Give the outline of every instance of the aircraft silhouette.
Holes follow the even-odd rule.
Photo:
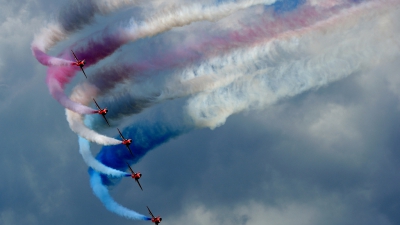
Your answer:
[[[86,78],[87,78],[87,76],[84,70],[83,69],[83,68],[85,64],[85,59],[81,60],[78,59],[73,51],[71,49],[71,51],[73,54],[76,61],[77,62],[73,62],[72,65],[75,65],[80,67],[82,71]]]
[[[107,108],[101,109],[97,102],[96,102],[94,98],[93,99],[98,109],[97,113],[103,116],[103,117],[109,126],[111,125],[109,123],[105,116],[106,115],[108,111]]]
[[[150,210],[148,206],[146,206],[148,210],[150,215],[152,216],[151,221],[157,225],[160,223],[161,223],[162,219],[160,216],[154,217],[154,216]]]
[[[120,130],[117,128],[118,131],[122,140],[122,144],[125,145],[130,152],[132,156],[134,156],[132,151],[131,150],[129,146],[132,142],[132,139],[125,139]]]
[[[128,163],[126,163],[129,168],[131,172],[131,175],[132,179],[136,179],[135,180],[138,184],[142,191],[143,191],[143,189],[139,181],[139,180],[142,176],[143,175],[139,172],[135,173],[132,169]]]

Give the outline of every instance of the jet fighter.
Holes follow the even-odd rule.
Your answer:
[[[146,206],[151,216],[152,216],[151,221],[157,225],[160,223],[161,223],[162,219],[160,216],[154,217],[154,216],[150,210],[148,206]]]
[[[132,179],[136,179],[135,180],[138,184],[142,191],[143,191],[142,187],[139,181],[139,180],[142,176],[143,175],[139,172],[135,173],[132,169],[128,163],[126,163],[130,170],[131,171],[131,175]]]
[[[87,78],[87,76],[84,70],[83,71],[83,67],[85,64],[85,59],[81,60],[78,59],[72,50],[71,51],[73,54],[76,61],[77,62],[73,62],[72,65],[79,66],[81,69],[86,78]]]
[[[105,116],[106,115],[108,111],[107,108],[101,109],[97,102],[96,102],[94,98],[93,99],[98,109],[97,113],[103,116],[103,117],[109,126],[111,125],[109,123]]]
[[[132,139],[125,139],[120,130],[117,128],[118,131],[122,140],[122,144],[125,145],[130,152],[132,156],[134,156],[129,146],[132,142]]]

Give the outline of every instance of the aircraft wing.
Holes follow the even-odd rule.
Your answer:
[[[150,210],[148,206],[146,206],[148,210],[150,215],[154,218],[155,218],[151,211]]]
[[[134,173],[134,172],[128,163],[126,163],[132,174]]]
[[[134,156],[134,155],[129,146],[127,144],[126,146],[130,152],[132,156],[133,158]]]
[[[110,125],[108,121],[105,116],[106,115],[102,115],[105,120],[110,127]]]
[[[87,76],[85,72],[82,67],[80,67],[82,71],[86,78],[87,78]]]
[[[122,134],[118,128],[117,127],[118,133],[119,131],[120,137],[124,140],[125,140],[124,136]]]
[[[76,56],[72,50],[71,48],[72,55],[73,54],[76,61],[79,61]]]
[[[94,98],[93,99],[98,109],[101,110],[100,106],[98,105]]]
[[[139,181],[140,180],[136,180],[136,181],[143,192],[143,189]]]

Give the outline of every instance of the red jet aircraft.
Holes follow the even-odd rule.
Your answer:
[[[132,179],[136,179],[135,180],[138,184],[142,191],[143,191],[141,184],[140,185],[139,180],[142,176],[143,175],[139,172],[135,173],[132,169],[128,163],[126,163],[129,168],[131,172],[131,175]]]
[[[151,216],[152,216],[151,221],[157,225],[160,223],[161,223],[162,219],[160,216],[154,217],[154,216],[150,210],[148,206],[146,206]]]
[[[77,62],[73,62],[72,65],[75,65],[80,67],[86,78],[87,78],[87,76],[83,69],[83,67],[85,64],[85,59],[81,60],[78,60],[78,59],[72,50],[71,51],[73,54],[76,61]]]
[[[98,109],[97,113],[103,116],[103,117],[109,126],[111,125],[109,123],[105,116],[106,115],[108,111],[107,108],[101,109],[99,105],[97,103],[93,97],[93,99]]]
[[[124,137],[118,128],[117,129],[122,139],[122,144],[125,145],[130,152],[132,156],[134,156],[129,146],[132,142],[132,139],[125,139]]]

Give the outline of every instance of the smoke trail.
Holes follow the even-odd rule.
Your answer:
[[[371,3],[358,8],[348,10],[333,18],[309,27],[292,32],[286,32],[273,39],[252,48],[239,49],[221,58],[214,58],[194,68],[184,70],[193,72],[179,81],[186,80],[208,78],[212,79],[204,79],[204,83],[198,86],[198,90],[208,90],[207,81],[214,79],[213,88],[223,86],[249,73],[249,75],[229,86],[211,93],[199,94],[204,98],[199,97],[189,100],[188,112],[199,122],[198,126],[207,126],[214,127],[223,123],[227,116],[252,106],[259,107],[273,103],[282,98],[295,95],[311,88],[315,88],[344,77],[360,69],[362,65],[384,56],[374,55],[376,51],[394,55],[395,49],[388,50],[393,43],[389,39],[384,42],[375,43],[379,37],[368,34],[371,29],[380,30],[380,22],[370,23],[370,20],[385,12],[391,5],[382,8],[376,3]],[[176,96],[183,88],[168,88],[177,91],[165,91]],[[289,86],[284,83],[287,79],[294,84],[298,82],[301,87]],[[235,96],[243,92],[249,95],[240,100]],[[363,29],[349,32],[353,26],[358,25]],[[327,35],[321,35],[328,27],[333,31]],[[323,48],[313,43],[326,42]],[[218,97],[228,93],[233,92],[224,99]],[[257,32],[249,32],[251,40]],[[137,90],[141,85],[148,87],[140,83],[132,89]],[[265,100],[260,99],[260,94],[266,94]],[[207,109],[208,105],[215,106],[215,109]],[[329,41],[333,39],[338,40],[338,44]],[[213,113],[221,118],[211,118]],[[193,106],[196,104],[204,104],[204,106]],[[197,109],[206,108],[203,112]],[[287,72],[289,76],[282,78]],[[371,13],[361,14],[371,10]],[[202,125],[201,121],[208,121]],[[341,40],[348,37],[350,40]],[[234,100],[227,101],[230,97]],[[247,38],[243,34],[242,39]],[[281,85],[282,89],[276,89]],[[314,63],[315,67],[309,66]],[[217,109],[221,112],[215,113]],[[318,48],[316,52],[310,50],[314,50]],[[121,104],[126,99],[121,100]],[[267,79],[267,75],[271,77]],[[289,90],[293,90],[292,94]]]
[[[66,117],[71,130],[78,134],[80,136],[90,141],[103,145],[117,145],[122,143],[121,141],[98,133],[93,130],[93,117],[86,117],[86,123],[90,128],[85,125],[83,115],[77,113],[73,111],[66,109]],[[75,102],[77,102],[83,105],[88,105],[93,100],[89,96],[96,96],[99,90],[91,85],[87,84],[83,84],[74,88],[73,95],[71,95],[71,99]],[[94,115],[98,117],[103,117],[100,115]],[[93,166],[88,164],[89,166]]]
[[[123,171],[127,170],[127,166],[125,162],[132,164],[137,162],[152,149],[180,135],[188,132],[195,128],[193,123],[190,123],[185,117],[181,108],[182,100],[159,105],[143,118],[125,129],[123,132],[125,137],[132,137],[134,140],[131,146],[134,156],[133,158],[124,146],[120,145],[103,147],[96,158],[102,163],[107,166],[113,168]],[[103,188],[103,185],[110,186],[115,185],[116,182],[114,178],[110,179],[110,177],[101,174],[101,183],[99,180],[99,174],[90,169],[91,183],[93,188]],[[103,194],[99,197],[96,193],[103,203],[106,202],[102,197],[107,189],[102,189]],[[96,179],[95,183],[91,182]],[[172,112],[174,116],[170,116]],[[95,189],[94,192],[98,192]]]
[[[229,2],[215,6],[210,6],[206,7],[198,4],[190,6],[185,6],[173,11],[164,12],[151,18],[145,22],[137,24],[132,20],[130,25],[125,29],[118,27],[112,29],[108,28],[99,33],[96,33],[83,40],[80,40],[81,48],[75,48],[76,53],[82,59],[86,59],[86,67],[95,64],[100,60],[110,55],[116,50],[129,41],[134,41],[141,38],[152,36],[176,27],[187,25],[194,22],[204,20],[216,20],[229,15],[234,12],[254,5],[263,4],[272,4],[276,0],[253,0],[249,1],[244,1],[236,3]],[[70,80],[74,75],[78,69],[65,69],[60,73],[56,69],[48,70],[48,83],[51,94],[55,98],[65,107],[73,111],[78,110],[83,108],[83,106],[78,106],[78,104],[68,100],[62,89]],[[71,46],[60,55],[66,55],[70,53]],[[84,115],[87,110],[75,111]],[[59,77],[62,73],[66,79]],[[40,60],[45,62],[47,60]],[[56,86],[51,87],[50,85]]]
[[[341,60],[333,60],[348,57],[350,63],[355,63],[342,68],[350,68],[346,71],[337,73],[349,74],[357,69],[356,61],[369,61],[373,51],[369,46],[379,49],[380,45],[375,45],[373,36],[360,33],[350,37],[352,42],[341,40],[352,26],[363,20],[369,21],[370,17],[378,16],[380,12],[372,10],[372,16],[359,18],[359,13],[377,7],[376,2],[360,8],[347,10],[338,16],[323,22],[295,31],[288,31],[263,42],[259,39],[265,35],[269,36],[265,27],[270,27],[263,24],[244,32],[239,36],[235,35],[236,47],[238,43],[244,45],[251,43],[259,43],[253,48],[241,48],[221,57],[215,57],[201,64],[186,68],[181,72],[174,74],[158,87],[149,90],[150,85],[146,85],[142,82],[136,84],[128,83],[129,88],[123,91],[125,97],[121,97],[120,91],[106,104],[108,105],[115,101],[120,101],[117,105],[123,106],[130,94],[132,99],[139,92],[141,96],[147,93],[151,96],[157,96],[157,99],[153,99],[154,103],[203,91],[211,91],[229,84],[241,77],[249,74],[246,79],[252,79],[254,71],[264,77],[270,74],[273,78],[275,73],[282,73],[280,77],[285,72],[299,76],[298,72],[285,71],[285,68],[299,67],[299,71],[317,76],[318,71],[312,71],[313,67],[303,67],[301,60],[303,60],[303,64],[312,62],[312,60],[319,62],[319,58],[327,58],[326,62],[320,62],[321,65],[332,63],[331,68],[326,68],[325,75],[335,81],[335,66],[341,65]],[[311,52],[307,49],[314,49],[318,46],[312,43],[309,38],[319,34],[328,27],[332,27],[332,32],[327,36],[321,36],[319,41],[328,41],[333,38],[338,39],[338,47],[342,46],[342,52],[334,53],[333,48],[337,48],[335,43],[330,43],[318,52]],[[116,83],[122,78],[131,76],[126,74],[129,69],[135,74],[150,68],[174,65],[174,63],[164,63],[157,59],[148,66],[141,63],[132,66],[122,66],[125,75],[117,75]],[[91,80],[91,83],[95,83],[106,90],[114,85],[114,79],[105,79],[101,73],[99,78]],[[176,53],[162,57],[179,61],[180,57],[174,57],[181,53]],[[237,86],[246,85],[247,81],[241,81],[231,84]],[[367,32],[375,27],[365,27],[362,32]],[[362,47],[363,40],[358,41],[358,36],[366,37]],[[261,88],[262,93],[272,88]],[[337,24],[347,24],[336,29]],[[227,116],[237,111],[227,112]],[[151,83],[157,78],[152,76]],[[249,106],[245,104],[240,107],[245,108]],[[314,84],[317,87],[324,84]],[[128,89],[135,90],[134,94]],[[361,24],[360,26],[374,26]],[[332,62],[326,57],[331,57]],[[310,88],[315,86],[310,83]],[[350,58],[355,54],[356,58]],[[333,75],[327,75],[332,71]],[[256,100],[258,95],[254,94]]]
[[[148,151],[165,142],[184,133],[188,132],[194,128],[194,124],[189,121],[183,113],[182,106],[182,102],[176,100],[175,103],[172,102],[166,107],[162,104],[151,110],[150,116],[151,120],[146,120],[137,122],[124,130],[124,136],[128,138],[131,137],[133,141],[130,147],[134,155],[134,158],[123,144],[122,146],[119,141],[118,145],[111,145],[101,151],[97,157],[98,161],[91,155],[89,142],[80,136],[79,142],[81,154],[88,166],[101,173],[112,176],[113,178],[126,176],[126,173],[119,171],[125,171],[127,168],[125,162],[135,163],[147,153]],[[84,120],[88,127],[92,127],[97,121],[92,117],[88,117]],[[114,104],[110,106],[116,109],[120,105]],[[174,117],[170,117],[170,112],[174,112]]]
[[[66,84],[65,80],[70,81],[71,77],[64,76],[64,74],[72,74],[68,71],[75,70],[70,67],[62,67],[58,68],[54,67],[49,67],[48,73],[53,75],[47,77],[46,81],[48,85],[50,94],[67,109],[77,112],[81,114],[94,114],[98,111],[82,104],[78,104],[69,98],[64,94],[65,82]],[[77,98],[79,97],[74,97]]]
[[[94,168],[94,169],[110,176],[117,177],[129,176],[129,174],[109,167],[105,166],[97,161],[98,160],[94,159],[90,151],[90,143],[85,139],[79,136],[80,153],[82,156],[85,162],[89,167]]]
[[[205,19],[210,20],[222,17],[228,15],[233,12],[256,4],[267,3],[272,3],[275,1],[262,1],[257,0],[243,3],[228,3],[220,5],[217,7],[211,7],[205,8],[199,5],[188,7],[184,7],[179,10],[175,11],[171,14],[162,14],[153,18],[149,21],[142,24],[140,27],[136,28],[134,33],[131,33],[131,39],[135,39],[153,35],[166,30],[170,29],[175,26],[182,26],[198,20]],[[48,83],[51,94],[65,107],[70,110],[83,114],[92,114],[96,111],[67,98],[64,93],[63,88],[69,81],[73,75],[75,70],[67,68],[60,70],[50,68],[48,74]],[[118,34],[109,34],[109,31],[104,31],[101,35],[100,41],[91,37],[83,53],[81,49],[75,50],[82,58],[88,58],[87,65],[93,64],[102,58],[108,55],[125,42],[124,35]],[[80,125],[75,125],[79,123],[78,117],[70,115],[68,120],[71,128],[81,136],[90,140],[104,140],[104,137],[100,137],[97,133],[89,132],[80,119]],[[104,94],[108,89],[103,90]],[[76,94],[72,93],[71,98]],[[70,113],[67,110],[67,115]],[[90,98],[96,96],[92,95]],[[111,144],[109,141],[107,144]]]
[[[42,61],[38,60],[44,65],[60,65],[56,63],[45,64],[45,62],[55,57],[49,56],[45,53],[51,48],[59,42],[65,39],[73,33],[81,29],[86,25],[92,23],[95,15],[99,14],[106,15],[124,7],[125,7],[137,4],[137,1],[129,0],[103,0],[99,1],[89,0],[87,1],[74,1],[68,5],[63,7],[58,16],[58,20],[49,24],[40,31],[35,37],[32,43],[32,51],[36,58],[43,58],[47,56],[48,60]]]
[[[68,60],[60,58],[54,57],[52,57],[40,50],[36,47],[32,47],[32,51],[35,57],[42,65],[49,66],[67,66],[72,65],[73,61]]]
[[[89,78],[88,82],[76,87],[71,97],[75,99],[77,94],[84,96],[90,92],[82,90],[95,85],[92,89],[100,90],[103,95],[107,94],[108,97],[104,104],[110,106],[115,100],[118,107],[110,108],[109,118],[117,118],[113,116],[113,112],[118,112],[119,117],[133,113],[139,113],[142,109],[167,99],[172,99],[207,90],[209,91],[228,84],[234,80],[236,76],[229,76],[225,78],[218,78],[212,73],[208,75],[193,77],[193,73],[188,70],[184,70],[179,76],[175,75],[179,79],[169,78],[165,78],[167,83],[163,82],[154,88],[148,88],[151,86],[141,83],[132,86],[121,94],[121,91],[115,94],[107,92],[117,84],[133,76],[137,77],[141,73],[153,73],[157,70],[168,68],[181,67],[203,58],[215,55],[215,49],[219,49],[219,53],[226,52],[231,49],[259,42],[261,38],[267,39],[273,36],[282,29],[292,29],[297,26],[303,26],[309,24],[315,23],[316,20],[331,14],[338,10],[324,10],[316,11],[311,8],[304,8],[290,17],[283,18],[284,22],[291,25],[283,28],[281,20],[272,22],[266,21],[265,24],[260,25],[257,30],[249,29],[242,31],[239,36],[237,31],[223,35],[208,38],[204,37],[202,41],[196,43],[192,43],[188,46],[157,56],[150,61],[145,61],[136,63],[120,64],[115,62],[110,65],[105,66],[106,69],[96,72],[96,75]],[[89,140],[103,139],[103,137],[83,126],[83,118],[78,116],[68,115],[73,112],[67,111],[67,116],[71,129],[79,135]],[[141,97],[136,96],[134,101],[128,99],[132,99],[131,90],[135,90],[135,94],[140,93]],[[105,145],[114,144],[116,142],[100,142]],[[152,75],[151,83],[154,82],[157,76]],[[313,19],[300,19],[312,15]],[[90,94],[90,96],[96,96],[99,91]],[[81,98],[79,101],[75,100],[75,102],[85,102]],[[86,97],[86,102],[89,98],[90,97]],[[135,110],[131,111],[134,106]]]
[[[126,218],[136,220],[150,220],[152,219],[148,217],[135,212],[135,211],[130,210],[120,205],[116,202],[114,200],[110,195],[108,190],[107,187],[102,184],[100,175],[99,173],[92,170],[89,170],[90,178],[90,183],[94,194],[98,197],[108,210]]]
[[[230,76],[234,73],[241,77],[231,84],[209,93],[201,93],[188,101],[187,112],[199,127],[208,127],[213,128],[224,123],[227,117],[235,113],[251,108],[262,108],[284,98],[296,95],[312,88],[317,88],[342,78],[368,66],[375,61],[379,61],[385,58],[394,56],[400,49],[394,45],[394,38],[381,37],[388,27],[382,26],[382,21],[377,18],[384,13],[398,13],[399,5],[380,5],[376,3],[365,4],[362,8],[350,9],[344,14],[306,29],[287,33],[276,39],[250,49],[241,49],[221,58],[217,58],[203,64],[203,66],[216,68],[217,65],[225,65],[214,72],[220,76]],[[324,34],[328,26],[332,27],[328,35]],[[235,65],[235,72],[228,67]],[[351,29],[357,24],[357,29]],[[197,77],[201,72],[197,71]],[[375,31],[372,35],[371,30]]]
[[[223,124],[228,116],[245,110],[264,108],[281,100],[330,83],[367,68],[398,53],[399,48],[391,34],[393,23],[398,20],[400,2],[392,0],[372,1],[343,1],[337,0],[325,1],[311,0],[302,6],[306,13],[302,14],[297,11],[284,18],[265,18],[255,24],[245,25],[221,39],[212,37],[197,45],[189,45],[188,52],[177,51],[150,60],[155,67],[143,65],[142,63],[124,65],[120,68],[128,69],[121,74],[100,75],[90,78],[89,82],[75,88],[69,100],[65,95],[64,87],[76,73],[77,68],[67,67],[50,67],[48,75],[48,82],[51,93],[69,109],[66,113],[71,129],[80,135],[79,141],[80,151],[84,160],[90,167],[91,184],[94,193],[110,211],[131,219],[148,220],[148,218],[121,206],[113,200],[106,187],[116,185],[122,177],[127,176],[125,162],[132,164],[137,162],[149,151],[173,138],[197,128],[207,127],[214,128]],[[80,41],[80,46],[72,45],[79,56],[88,59],[88,65],[94,64],[110,54],[127,42],[161,33],[178,26],[183,26],[199,20],[216,20],[252,4],[273,3],[274,1],[260,1],[233,3],[224,3],[217,6],[207,7],[196,5],[162,13],[138,24],[133,21],[125,28],[119,27],[92,35]],[[109,115],[112,120],[120,120],[124,116],[138,113],[145,108],[149,108],[144,116],[142,113],[135,116],[135,122],[124,131],[124,136],[134,139],[131,147],[135,156],[131,156],[128,150],[116,139],[101,135],[91,129],[99,125],[102,118],[94,115],[84,117],[76,113],[94,113],[88,106],[92,97],[103,95],[107,93],[113,96],[104,99],[108,107],[114,110]],[[103,147],[96,159],[92,156],[88,140],[110,146]],[[134,80],[135,72],[146,73],[160,70],[160,72],[139,80]],[[69,49],[66,49],[55,63],[67,63],[60,58],[68,59]],[[179,57],[193,56],[191,51],[197,54],[183,63],[179,63]],[[210,49],[219,45],[222,50],[213,52],[206,48],[208,44]],[[53,61],[44,57],[39,59],[51,65]],[[115,80],[103,79],[109,76]],[[312,10],[314,6],[319,10]],[[272,16],[266,13],[265,17]]]
[[[220,4],[216,6],[206,7],[199,4],[195,4],[187,7],[183,7],[174,11],[164,13],[160,15],[153,17],[146,21],[139,24],[132,20],[127,34],[130,40],[135,40],[140,38],[152,36],[157,34],[163,32],[167,31],[174,27],[179,27],[184,26],[197,21],[201,21],[206,20],[211,21],[215,21],[227,16],[239,10],[245,9],[252,6],[261,4],[265,5],[269,5],[273,4],[277,0],[247,0],[249,1],[231,2]]]
[[[193,72],[188,69],[181,72],[177,71],[181,75],[175,75],[169,79],[169,84],[162,85],[170,89],[182,90],[182,94],[176,94],[177,91],[173,91],[165,90],[163,94],[158,91],[154,95],[154,89],[148,89],[148,86],[141,84],[137,86],[133,86],[137,77],[152,75],[152,83],[157,76],[153,75],[162,69],[165,74],[166,67],[169,70],[183,67],[187,67],[194,63],[217,54],[227,53],[233,49],[267,40],[284,31],[306,26],[314,23],[319,19],[329,16],[338,11],[338,6],[333,10],[318,10],[308,7],[304,7],[291,15],[271,21],[266,21],[256,28],[250,29],[249,28],[208,37],[203,35],[201,40],[196,40],[196,43],[183,44],[179,48],[169,52],[161,53],[151,59],[132,63],[122,63],[114,62],[95,72],[95,75],[89,78],[88,82],[96,87],[104,93],[113,88],[122,81],[126,82],[131,79],[132,90],[138,90],[135,94],[139,92],[143,95],[148,92],[153,93],[148,95],[157,96],[162,99],[165,94],[173,92],[175,96],[185,96],[189,93],[195,93],[197,89],[195,87],[200,83],[200,79],[204,82],[208,81],[212,86],[217,87],[220,82],[211,74],[203,78],[193,77]],[[118,92],[114,98],[116,102],[121,96]],[[177,86],[178,82],[185,83]],[[108,93],[109,100],[112,93]],[[139,88],[144,85],[146,88]],[[174,77],[179,77],[179,79],[174,79]],[[173,96],[163,98],[173,98]]]
[[[70,128],[78,134],[78,135],[83,137],[92,142],[103,145],[117,145],[122,143],[121,141],[116,139],[99,134],[85,126],[80,121],[84,120],[83,119],[81,115],[71,111],[67,110],[66,109],[67,120],[70,124]],[[99,117],[101,117],[100,114]]]
[[[124,130],[124,136],[133,138],[131,148],[135,156],[132,157],[125,147],[120,145],[103,147],[96,158],[103,164],[109,167],[124,171],[128,169],[126,163],[132,164],[136,163],[148,152],[158,146],[180,135],[188,132],[194,129],[194,124],[187,121],[184,117],[181,101],[174,101],[167,105],[161,105],[152,110],[146,120],[143,118],[139,121],[133,124]],[[101,201],[107,209],[119,215],[133,219],[142,219],[146,220],[147,217],[143,217],[135,212],[127,209],[114,201],[110,196],[106,186],[114,186],[119,180],[99,173],[89,168],[91,185],[94,193]],[[80,142],[80,147],[82,148],[85,143]],[[175,113],[173,117],[169,116],[171,112]]]
[[[165,68],[169,69],[174,68],[187,66],[192,63],[219,53],[220,54],[246,44],[254,44],[256,39],[266,39],[273,36],[281,27],[282,23],[288,23],[292,25],[297,25],[299,18],[303,18],[312,14],[314,18],[311,18],[306,21],[301,21],[302,26],[313,22],[322,15],[327,15],[333,11],[312,11],[309,9],[300,11],[300,15],[291,16],[278,21],[268,22],[263,26],[267,29],[257,31],[251,30],[246,31],[241,30],[240,32],[236,31],[225,34],[220,34],[212,36],[202,36],[202,39],[198,40],[194,43],[184,44],[179,48],[169,52],[162,53],[149,60],[145,60],[137,62],[121,63],[120,60],[111,63],[96,71],[87,81],[103,92],[106,92],[122,81],[127,79],[131,79],[139,76],[144,73],[149,74]],[[246,32],[251,34],[252,39],[248,38],[242,38]]]
[[[181,79],[178,85],[174,85],[175,79],[170,79],[174,82],[162,83],[156,98],[149,95],[138,108],[124,107],[135,96],[127,95],[106,103],[119,112],[116,118],[122,115],[139,112],[143,108],[164,100],[186,96],[194,93],[201,92],[188,100],[186,111],[195,122],[198,127],[208,127],[213,128],[224,123],[228,116],[249,108],[260,108],[272,104],[280,99],[298,94],[312,88],[316,88],[344,77],[360,69],[363,64],[370,62],[373,58],[382,57],[375,53],[375,49],[386,49],[391,46],[391,42],[378,42],[382,44],[375,44],[377,36],[367,35],[371,29],[379,30],[379,21],[370,23],[370,19],[382,13],[385,8],[380,8],[375,4],[368,4],[361,8],[351,9],[343,12],[339,16],[303,29],[286,32],[272,39],[248,48],[241,48],[223,56],[211,58],[200,65],[185,69],[186,73]],[[84,131],[87,137],[94,141],[97,134]],[[338,36],[346,39],[332,45],[331,40],[339,40]],[[329,35],[323,35],[322,30],[326,30],[328,26],[331,30]],[[356,23],[361,29],[348,32]],[[376,8],[375,12],[364,13],[371,8]],[[318,43],[324,43],[324,48],[319,48]],[[391,55],[395,49],[391,51],[382,51]],[[344,19],[348,23],[341,25]],[[83,120],[76,120],[77,125]],[[139,82],[138,87],[144,84]],[[107,174],[103,169],[98,169]]]
[[[272,104],[281,99],[295,95],[310,89],[319,87],[347,76],[354,72],[363,68],[373,61],[396,54],[397,49],[393,47],[393,40],[378,41],[381,34],[388,28],[380,26],[382,21],[373,19],[390,9],[392,14],[397,12],[395,5],[387,5],[383,7],[376,3],[370,3],[358,8],[350,9],[333,18],[306,28],[284,33],[275,38],[248,48],[239,49],[222,56],[212,58],[195,67],[189,68],[193,75],[188,80],[198,79],[198,94],[188,100],[185,112],[195,123],[197,127],[208,127],[213,128],[224,123],[227,117],[234,113],[251,108],[261,108]],[[169,96],[182,97],[183,95],[179,88],[174,92],[175,88],[169,88],[166,84]],[[108,102],[118,108],[128,100],[121,97],[122,101]],[[200,78],[211,75],[216,81],[212,82]],[[216,86],[212,91],[206,91],[210,83]],[[370,30],[381,31],[374,35],[370,35]],[[325,29],[330,29],[329,34],[325,34]],[[214,83],[222,81],[219,86]],[[351,29],[357,24],[357,29]],[[370,11],[372,7],[376,11]],[[162,101],[159,97],[158,102]]]

